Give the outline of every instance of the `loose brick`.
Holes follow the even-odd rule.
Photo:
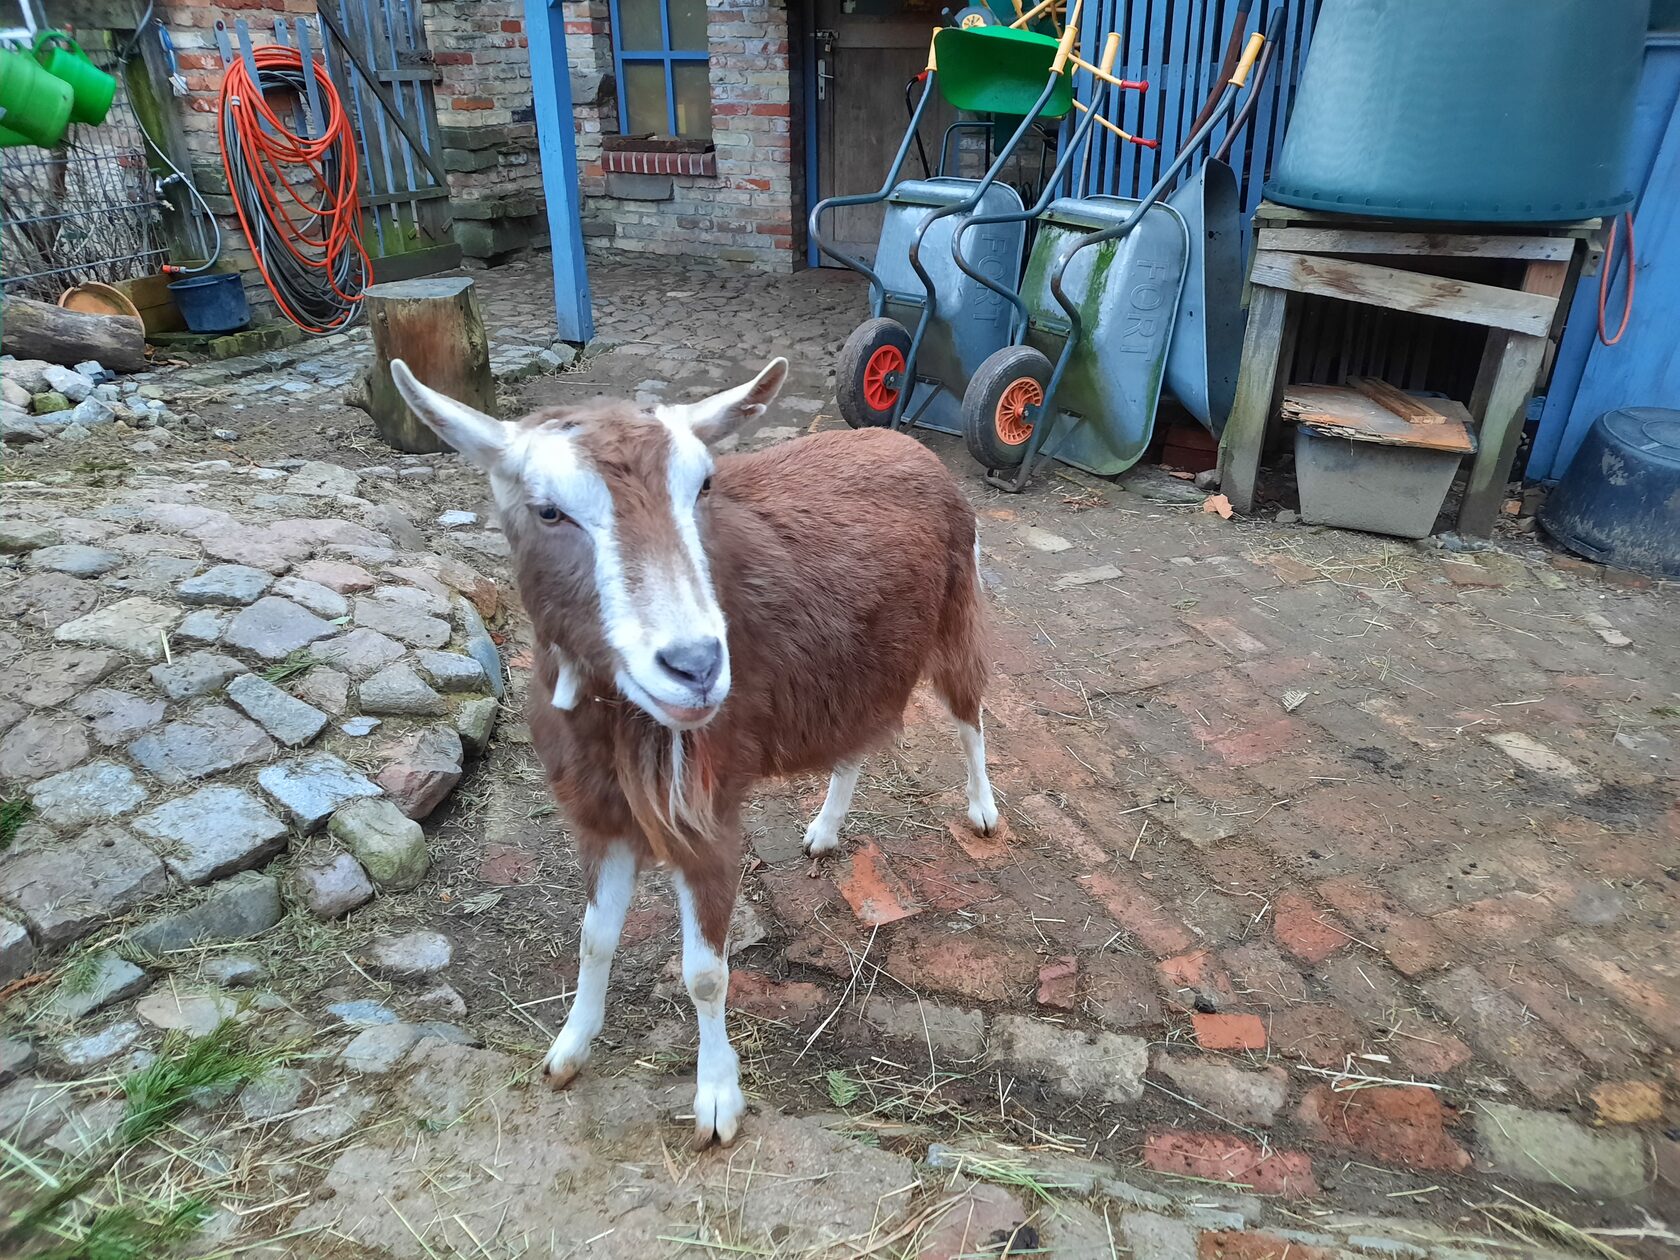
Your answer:
[[[1296,1197],[1309,1197],[1320,1193],[1307,1154],[1273,1149],[1268,1153],[1235,1136],[1217,1133],[1156,1129],[1147,1134],[1142,1152],[1142,1163],[1155,1171],[1247,1186],[1262,1193]]]
[[[1422,985],[1430,1000],[1454,1022],[1484,1054],[1488,1055],[1539,1099],[1548,1100],[1573,1093],[1583,1078],[1573,1054],[1539,1022],[1530,1018],[1522,1006],[1473,967],[1461,966]]]
[[[1470,1166],[1470,1155],[1446,1132],[1446,1125],[1457,1121],[1457,1113],[1442,1105],[1438,1092],[1420,1087],[1377,1087],[1338,1091],[1325,1084],[1309,1090],[1298,1110],[1298,1119],[1313,1137],[1337,1146],[1360,1151],[1384,1164],[1397,1164],[1416,1169],[1460,1171]]]
[[[1191,1016],[1197,1042],[1204,1050],[1263,1050],[1267,1043],[1266,1025],[1258,1016],[1251,1014],[1198,1013]]]
[[[852,851],[845,870],[837,879],[837,885],[859,921],[867,926],[882,926],[913,916],[920,909],[909,890],[891,868],[879,846],[872,837],[864,837]]]
[[[1037,997],[1038,1005],[1061,1010],[1073,1010],[1077,1004],[1078,962],[1074,956],[1064,956],[1040,968]]]
[[[1297,892],[1287,891],[1276,895],[1273,904],[1273,931],[1279,945],[1300,961],[1309,965],[1320,963],[1334,953],[1350,944],[1352,934],[1339,925],[1329,912],[1321,909]]]

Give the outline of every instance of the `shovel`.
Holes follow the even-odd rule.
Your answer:
[[[1241,209],[1236,175],[1226,161],[1235,137],[1252,115],[1282,31],[1283,9],[1273,13],[1265,43],[1241,107],[1233,117],[1219,150],[1189,179],[1169,196],[1166,203],[1184,219],[1189,237],[1186,275],[1177,324],[1170,344],[1165,370],[1167,386],[1180,403],[1216,436],[1220,435],[1234,403],[1244,327],[1242,307]],[[1245,12],[1240,9],[1230,42],[1233,49],[1241,41]],[[1202,119],[1212,112],[1219,90],[1217,86]]]

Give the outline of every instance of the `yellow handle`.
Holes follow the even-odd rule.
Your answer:
[[[936,27],[930,42],[925,72],[937,72],[936,55],[936,45],[938,34],[942,28]]]
[[[1104,75],[1112,74],[1112,68],[1117,58],[1120,47],[1121,40],[1118,32],[1111,32],[1106,40],[1099,68]]]
[[[1013,28],[1022,29],[1042,14],[1056,5],[1060,0],[1042,0],[1030,9],[1023,12],[1009,25]]]
[[[1058,75],[1065,72],[1067,64],[1073,53],[1073,49],[1078,37],[1078,30],[1077,26],[1070,24],[1064,30],[1051,66],[1051,72]]]
[[[1071,0],[1064,16],[1065,23],[1069,27],[1078,26],[1082,5],[1082,0]]]
[[[1250,38],[1239,62],[1229,81],[1230,84],[1240,88],[1244,85],[1265,43],[1265,37],[1256,31]]]

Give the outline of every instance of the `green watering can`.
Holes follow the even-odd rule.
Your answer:
[[[0,51],[0,148],[31,144],[49,148],[60,144],[71,122],[95,125],[103,122],[112,106],[117,86],[115,77],[97,68],[71,37],[60,31],[43,31],[35,39],[34,56],[14,50]]]

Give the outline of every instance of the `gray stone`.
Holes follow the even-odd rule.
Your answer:
[[[283,660],[292,653],[336,632],[338,628],[291,601],[272,596],[264,596],[234,616],[224,631],[223,642],[273,661]]]
[[[480,665],[488,679],[492,696],[500,701],[504,692],[504,679],[503,666],[499,650],[473,604],[464,598],[457,597],[454,603],[456,618],[463,630],[466,650]]]
[[[382,725],[381,719],[362,716],[349,719],[340,724],[340,729],[344,734],[356,738],[364,737],[370,734]]]
[[[363,509],[362,516],[367,525],[386,534],[401,549],[409,551],[419,551],[427,545],[426,537],[415,526],[404,511],[393,503],[382,502],[369,505]]]
[[[288,599],[320,617],[333,619],[347,616],[350,606],[343,595],[319,583],[308,581],[294,576],[281,579],[274,587],[274,593],[278,596]]]
[[[506,559],[512,552],[505,536],[498,530],[485,530],[480,532],[468,531],[447,535],[461,546],[485,556],[497,559]]]
[[[107,761],[97,761],[40,781],[31,789],[30,798],[41,821],[64,830],[70,830],[92,822],[116,818],[136,808],[148,798],[148,794],[128,767]]]
[[[107,1063],[133,1047],[142,1035],[142,1027],[134,1020],[123,1020],[112,1024],[96,1033],[67,1039],[57,1043],[50,1050],[51,1057],[66,1069],[78,1073],[87,1071]]]
[[[1090,1095],[1115,1103],[1136,1102],[1143,1094],[1143,1078],[1148,1067],[1147,1042],[1140,1038],[1105,1032],[1092,1032],[1062,1027],[1024,1016],[1006,1015],[995,1020],[993,1056],[1000,1061],[1044,1075],[1053,1086],[1072,1096]]]
[[[57,435],[60,441],[67,443],[76,444],[87,441],[93,436],[91,430],[80,424],[68,424],[59,430]]]
[[[242,1113],[249,1119],[264,1120],[283,1115],[296,1109],[310,1078],[302,1070],[287,1068],[272,1068],[245,1086],[238,1097]]]
[[[0,1039],[0,1085],[6,1085],[31,1069],[36,1064],[37,1052],[31,1043],[19,1038],[5,1037]]]
[[[268,969],[255,959],[241,955],[222,955],[205,960],[201,968],[201,975],[208,981],[227,988],[251,988],[269,977]]]
[[[407,891],[418,885],[430,866],[424,833],[419,824],[403,814],[395,805],[385,799],[363,799],[346,804],[334,814],[329,829],[363,867],[375,886],[385,891]]]
[[[82,721],[65,714],[38,712],[29,715],[10,728],[0,739],[0,782],[34,780],[62,773],[85,761],[92,751]]]
[[[355,494],[360,480],[356,473],[341,466],[318,461],[307,461],[287,478],[284,487],[286,493],[312,496],[329,497]]]
[[[923,1048],[931,1046],[936,1058],[943,1060],[971,1061],[979,1059],[985,1051],[985,1023],[982,1013],[926,1000],[873,998],[865,1008],[865,1020],[884,1036],[912,1043]]]
[[[151,680],[168,699],[180,701],[209,694],[219,689],[231,679],[246,672],[246,667],[234,658],[205,651],[196,651],[176,658],[171,662],[154,665],[147,671]]]
[[[1125,1246],[1136,1260],[1198,1260],[1198,1230],[1184,1221],[1147,1211],[1134,1211],[1123,1214],[1118,1221]]]
[[[371,600],[398,604],[436,617],[446,617],[449,610],[447,589],[427,572],[411,569],[395,571],[416,580],[412,585],[387,584],[379,586],[369,596]]]
[[[357,626],[377,631],[410,645],[429,648],[440,648],[448,642],[451,632],[447,622],[422,611],[405,602],[387,598],[360,596],[354,600],[353,617]]]
[[[316,918],[326,920],[340,918],[371,900],[374,895],[374,888],[359,862],[348,853],[336,853],[319,860],[302,864],[293,871],[288,884],[288,891],[293,900],[299,902]]]
[[[373,942],[360,962],[374,975],[394,981],[417,981],[431,978],[450,964],[453,952],[450,941],[440,933],[428,930],[417,930],[395,937],[380,937]]]
[[[173,875],[189,885],[199,885],[244,869],[263,865],[284,847],[288,828],[247,791],[229,786],[211,786],[170,802],[135,818],[131,824],[138,834],[151,840]]]
[[[108,951],[100,951],[90,957],[79,961],[65,973],[44,1011],[50,1018],[68,1021],[78,1019],[110,1004],[141,992],[151,984],[151,978],[144,970]]]
[[[461,740],[453,729],[446,727],[430,727],[412,734],[384,749],[386,763],[375,777],[375,782],[384,790],[387,799],[409,818],[419,820],[430,816],[456,786],[462,774],[463,750]]]
[[[313,666],[292,684],[292,692],[298,699],[330,714],[342,714],[347,706],[350,680],[347,674],[325,666]]]
[[[341,1063],[347,1070],[368,1075],[384,1074],[395,1068],[420,1038],[419,1030],[410,1024],[393,1023],[368,1027],[352,1039],[340,1056]]]
[[[454,1023],[438,1021],[426,1021],[415,1025],[421,1038],[434,1038],[452,1045],[465,1046],[482,1046],[482,1041],[475,1035]]]
[[[394,640],[374,630],[362,628],[352,630],[312,649],[312,655],[321,663],[343,671],[357,679],[365,679],[404,655],[405,648]]]
[[[212,704],[140,738],[129,746],[129,753],[139,765],[167,783],[184,783],[243,765],[267,761],[276,754],[276,746],[261,728],[224,705]]]
[[[467,1013],[467,1004],[458,991],[448,984],[440,982],[410,998],[410,1004],[417,1009],[438,1011],[456,1018],[464,1017]]]
[[[0,1089],[0,1132],[10,1144],[27,1152],[40,1148],[45,1141],[61,1129],[70,1118],[72,1109],[68,1087],[61,1084],[45,1082],[33,1077],[25,1076]]]
[[[62,542],[62,535],[57,529],[40,523],[17,520],[0,521],[0,554],[22,554],[41,548],[55,546]]]
[[[323,585],[340,594],[351,594],[371,589],[376,583],[372,574],[357,565],[331,560],[312,560],[298,567],[293,575],[299,579]]]
[[[4,915],[0,915],[0,984],[5,984],[29,974],[33,969],[37,952],[33,941],[24,925]]]
[[[48,388],[46,373],[49,368],[55,366],[47,361],[38,359],[15,359],[8,356],[0,365],[0,377],[7,381],[32,394]]]
[[[156,990],[138,1003],[135,1013],[141,1020],[163,1031],[178,1031],[196,1039],[210,1034],[226,1022],[240,1018],[240,1008],[233,999],[220,992],[191,993],[170,987]]]
[[[8,447],[21,446],[47,441],[47,429],[30,417],[26,412],[12,406],[0,404],[0,442]]]
[[[156,855],[126,831],[112,823],[92,827],[71,842],[11,850],[0,868],[0,898],[19,912],[39,944],[52,947],[73,941],[140,902],[168,891],[168,878]]]
[[[473,657],[445,651],[424,650],[416,653],[416,663],[420,671],[436,689],[445,692],[488,690],[488,683],[481,665]]]
[[[206,571],[179,584],[176,588],[176,595],[181,601],[190,605],[212,605],[230,607],[245,607],[264,594],[275,581],[274,575],[264,570],[237,563],[215,565]]]
[[[473,512],[458,509],[443,512],[436,519],[436,523],[445,528],[452,528],[477,524],[478,515]]]
[[[1257,1071],[1244,1070],[1223,1059],[1212,1057],[1183,1057],[1157,1053],[1153,1066],[1155,1074],[1165,1078],[1175,1090],[1223,1119],[1239,1124],[1269,1127],[1286,1100],[1288,1093],[1288,1074],[1281,1066]]]
[[[490,742],[498,710],[498,702],[492,697],[482,697],[469,700],[460,705],[455,712],[456,729],[468,753],[475,757],[484,755]]]
[[[69,706],[70,711],[88,720],[90,731],[97,742],[105,746],[128,742],[163,719],[166,707],[164,701],[104,688],[97,688],[80,694]]]
[[[389,666],[358,684],[358,699],[361,709],[367,714],[415,716],[440,716],[447,712],[446,702],[408,664],[398,663]]]
[[[176,628],[175,637],[190,642],[213,644],[219,640],[229,619],[227,614],[208,608],[199,608],[188,614]]]
[[[70,422],[91,429],[114,422],[117,418],[117,411],[108,400],[94,396],[90,396],[79,403],[70,411]]]
[[[156,956],[198,944],[245,939],[258,935],[280,921],[281,909],[278,881],[273,877],[248,870],[211,886],[199,901],[183,910],[152,919],[131,930],[128,939],[136,947]]]
[[[102,548],[78,544],[62,544],[38,548],[28,554],[27,566],[34,571],[51,571],[84,578],[97,577],[118,568],[126,561],[121,553]]]
[[[269,766],[259,773],[258,780],[263,789],[305,833],[315,832],[341,806],[357,798],[380,796],[380,788],[336,756],[324,753],[316,753],[296,760]]]
[[[395,1012],[381,1003],[372,999],[358,999],[331,1004],[327,1008],[328,1012],[351,1027],[364,1027],[397,1023],[399,1018]]]
[[[72,402],[80,402],[91,394],[94,383],[87,377],[69,368],[54,364],[45,369],[42,375],[49,388],[62,394]]]
[[[178,608],[144,596],[135,596],[58,626],[53,637],[60,642],[107,647],[150,662],[160,660],[163,655],[163,637],[181,616]]]
[[[52,707],[72,699],[93,683],[100,681],[118,667],[122,659],[110,651],[80,648],[69,648],[28,653],[13,662],[0,677],[0,694],[34,707]]]
[[[1560,1186],[1579,1196],[1625,1199],[1642,1193],[1647,1183],[1645,1140],[1639,1133],[1594,1131],[1561,1115],[1528,1110],[1507,1104],[1479,1101],[1475,1121],[1482,1167],[1531,1181]]]
[[[289,747],[296,747],[310,742],[327,725],[327,715],[253,674],[248,674],[228,684],[227,693],[229,699],[281,743]]]

